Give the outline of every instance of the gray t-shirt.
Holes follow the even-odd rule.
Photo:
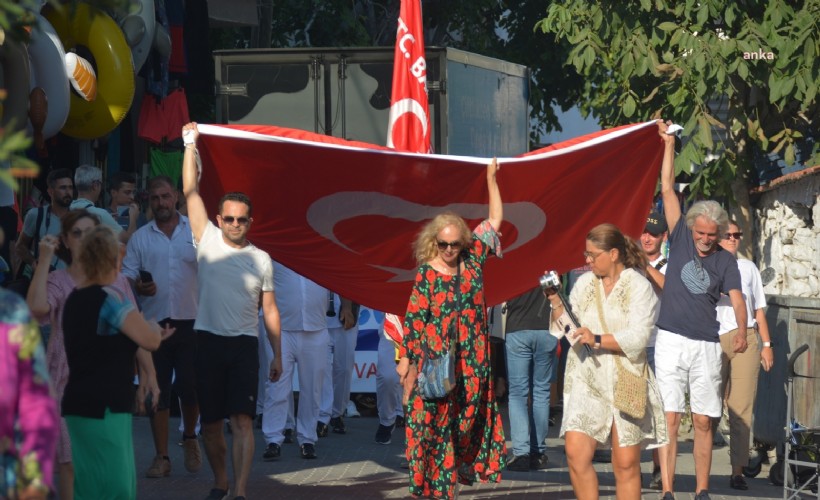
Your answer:
[[[691,339],[713,342],[719,342],[719,324],[716,318],[716,305],[722,293],[728,294],[729,290],[741,290],[741,284],[737,261],[732,254],[718,246],[717,251],[705,257],[700,257],[697,253],[691,231],[686,225],[682,216],[669,235],[669,254],[659,318],[657,324],[658,328],[676,333]]]
[[[37,240],[42,240],[43,236],[48,235],[53,235],[59,237],[61,230],[61,220],[51,210],[49,204],[42,207],[30,209],[26,214],[24,219],[22,232],[32,240],[30,250],[35,257],[38,255]],[[67,267],[66,263],[54,256],[51,264],[54,269],[63,269]],[[38,213],[41,209],[43,214],[39,229],[39,236],[35,237],[37,230],[37,225]]]

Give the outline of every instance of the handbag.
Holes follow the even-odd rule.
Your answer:
[[[460,257],[457,262],[457,276],[455,282],[456,290],[455,294],[456,312],[456,322],[450,322],[447,334],[449,345],[444,352],[437,356],[430,352],[426,342],[422,342],[423,360],[417,379],[417,389],[421,398],[426,401],[444,398],[453,390],[456,384],[455,366],[456,362],[455,351],[458,325],[460,321]]]
[[[621,353],[615,354],[616,378],[614,392],[614,407],[625,415],[635,419],[642,419],[646,413],[647,401],[647,368],[645,363],[642,375],[637,375],[625,367],[623,359],[625,355]],[[601,299],[600,286],[596,285],[596,303],[598,310],[600,324],[604,331],[609,331],[605,321]]]

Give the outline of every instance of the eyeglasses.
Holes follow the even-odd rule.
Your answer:
[[[450,247],[455,250],[459,250],[462,246],[462,242],[460,241],[447,242],[443,241],[437,241],[437,245],[438,249],[443,251]]]
[[[84,231],[84,230],[77,228],[79,229],[74,229],[69,232],[69,234],[73,237],[78,239],[83,237],[86,234],[90,232],[92,228],[90,228]]]
[[[727,232],[725,235],[725,239],[730,239],[734,238],[735,240],[739,240],[743,234],[742,232]]]
[[[236,221],[237,224],[243,226],[248,224],[250,220],[248,217],[221,216],[221,218],[224,222],[228,224],[232,224]]]
[[[602,250],[602,251],[596,253],[590,252],[587,251],[583,252],[584,259],[591,259],[593,262],[599,256],[604,253],[606,252]]]

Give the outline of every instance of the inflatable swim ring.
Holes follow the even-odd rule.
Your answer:
[[[42,129],[42,137],[47,139],[57,134],[64,125],[68,116],[69,108],[69,83],[65,68],[65,54],[62,43],[53,27],[43,16],[37,15],[36,25],[32,32],[28,50],[31,69],[31,82],[30,89],[41,88],[48,102],[47,113]]]
[[[70,110],[66,123],[62,130],[64,134],[80,139],[94,139],[108,134],[120,123],[130,109],[134,95],[134,72],[130,49],[119,26],[111,17],[99,10],[84,3],[78,3],[72,17],[68,16],[68,7],[58,11],[49,6],[44,9],[44,14],[54,27],[67,51],[73,51],[91,62],[97,73],[97,98],[90,103],[72,91],[70,97]]]
[[[28,115],[28,98],[30,91],[30,79],[29,60],[26,46],[7,37],[0,47],[0,71],[2,78],[0,85],[6,92],[6,99],[0,102],[0,127],[4,128],[12,124],[15,131],[23,130],[27,127]]]

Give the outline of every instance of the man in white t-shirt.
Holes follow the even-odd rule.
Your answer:
[[[667,261],[662,252],[662,247],[667,238],[668,227],[664,215],[653,211],[648,215],[645,227],[640,238],[640,243],[649,260],[646,270],[647,276],[660,303],[667,265]],[[653,450],[652,454],[653,460],[653,473],[648,487],[659,491],[662,487],[660,464],[657,450]],[[647,360],[654,374],[655,366],[654,359],[655,343],[658,331],[657,325],[652,330],[647,346]]]
[[[196,144],[199,133],[195,122],[183,126],[185,148],[182,173],[183,189],[187,202],[188,216],[197,251],[199,302],[194,328],[197,332],[197,391],[205,450],[215,478],[214,485],[206,499],[227,499],[230,491],[227,470],[227,447],[223,430],[223,419],[229,417],[233,434],[232,451],[235,486],[232,498],[244,500],[254,452],[253,419],[256,413],[258,366],[258,308],[261,301],[266,329],[275,354],[269,370],[269,380],[277,381],[282,371],[280,336],[280,319],[274,292],[272,263],[268,254],[250,243],[247,234],[252,223],[250,199],[243,193],[228,193],[220,200],[216,226],[210,221],[198,189],[196,158]]]

